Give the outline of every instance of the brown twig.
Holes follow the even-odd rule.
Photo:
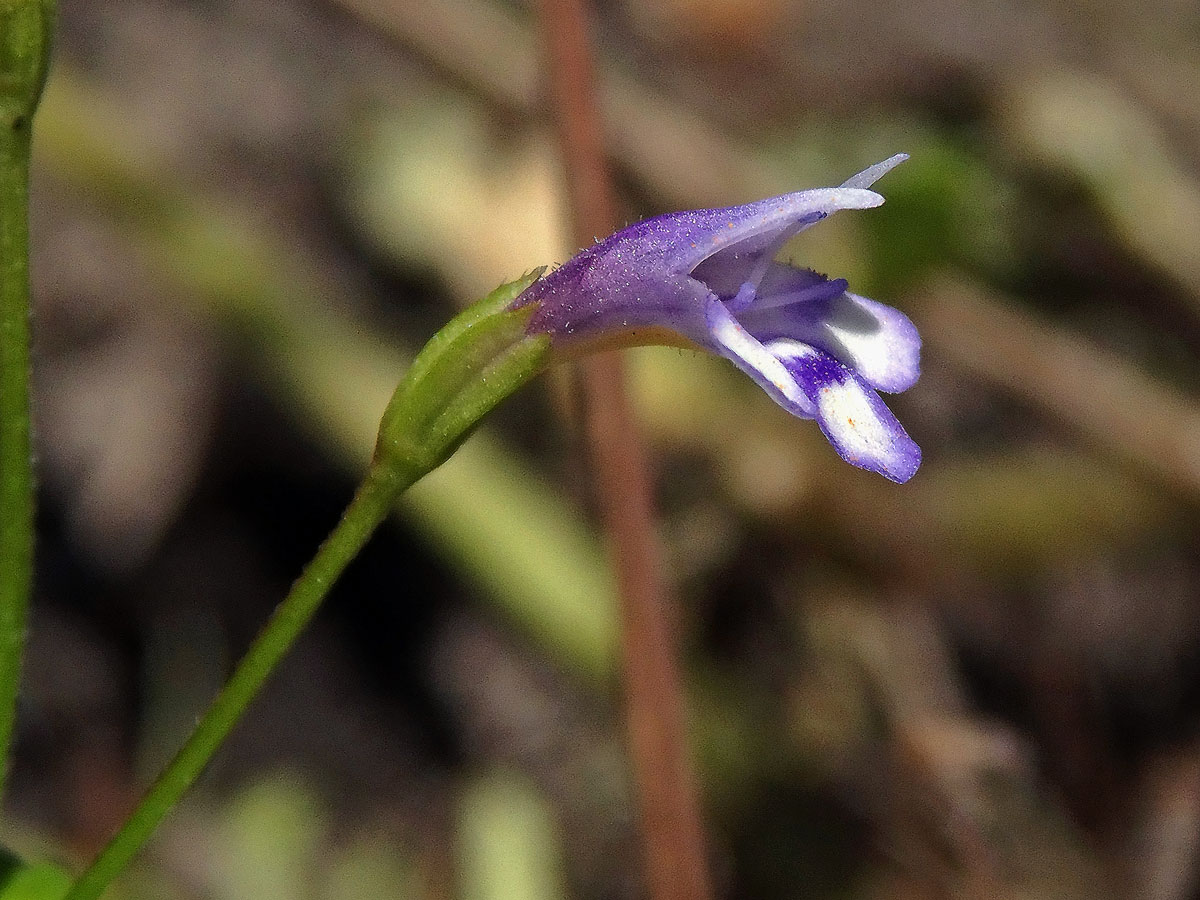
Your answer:
[[[1129,462],[1177,490],[1193,497],[1200,496],[1200,404],[1167,384],[1148,376],[1131,362],[1034,314],[984,294],[979,288],[958,280],[934,285],[910,302],[914,317],[929,346],[967,372],[1022,397],[1073,428],[1095,446]]]
[[[654,900],[707,900],[711,895],[695,784],[687,750],[683,697],[653,521],[649,472],[626,394],[622,364],[617,355],[606,352],[584,363],[584,391],[587,404],[586,425],[600,502],[615,561],[622,604],[622,632],[628,729],[640,807],[650,890]],[[614,230],[616,218],[593,82],[592,63],[582,0],[542,0],[541,9],[550,78],[577,240],[583,245]]]

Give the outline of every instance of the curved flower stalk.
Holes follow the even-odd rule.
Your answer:
[[[513,308],[533,307],[527,333],[550,335],[555,356],[575,355],[603,346],[666,343],[693,345],[729,358],[784,408],[802,418],[815,419],[834,448],[847,461],[898,482],[908,481],[919,467],[921,452],[876,392],[900,392],[911,386],[919,376],[920,337],[911,321],[899,311],[848,291],[847,282],[774,261],[776,255],[790,238],[839,209],[869,209],[885,201],[868,187],[908,157],[901,153],[863,171],[838,187],[802,191],[735,207],[672,213],[635,224],[588,248],[522,292]]]

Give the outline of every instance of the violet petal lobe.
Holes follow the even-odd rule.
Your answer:
[[[769,344],[770,352],[779,358],[801,386],[815,407],[817,423],[834,448],[847,462],[878,473],[895,482],[902,483],[910,479],[920,465],[921,451],[877,394],[848,368],[828,355],[800,342],[781,340]]]
[[[707,306],[707,321],[710,335],[708,345],[714,351],[730,360],[749,376],[780,405],[798,417],[814,419],[817,413],[816,405],[782,360],[760,341],[746,330],[716,297],[711,297]]]
[[[894,308],[848,291],[844,279],[829,280],[810,271],[776,263],[763,280],[757,299],[738,319],[763,342],[786,337],[813,345],[854,369],[871,387],[888,392],[901,392],[912,386],[919,377],[921,340],[917,329],[908,317]]]

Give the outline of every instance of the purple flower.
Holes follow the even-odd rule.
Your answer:
[[[778,404],[799,417],[815,419],[834,448],[847,461],[901,483],[912,477],[920,463],[921,452],[876,392],[902,392],[919,377],[920,337],[911,321],[895,309],[849,292],[847,282],[774,261],[788,239],[839,209],[866,209],[884,203],[883,197],[867,188],[908,156],[900,154],[869,168],[837,187],[802,191],[735,207],[671,213],[637,223],[586,249],[523,291],[513,307],[537,304],[527,332],[550,334],[556,352],[569,354],[602,346],[656,343],[690,343],[726,357],[757,382]]]

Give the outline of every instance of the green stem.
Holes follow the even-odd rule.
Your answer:
[[[28,609],[32,585],[35,498],[30,431],[30,310],[28,210],[31,121],[45,79],[54,6],[45,0],[0,0],[0,798],[4,793],[15,720]]]
[[[268,676],[295,642],[344,568],[356,555],[388,513],[397,496],[421,474],[407,474],[395,467],[374,465],[337,526],[284,599],[188,739],[116,835],[72,887],[64,900],[96,900],[147,841],[159,823],[192,785],[261,688]]]
[[[0,163],[0,315],[0,797],[6,780],[8,751],[13,732],[26,620],[32,581],[34,529],[34,486],[30,439],[29,379],[30,353],[28,239],[27,204],[28,199],[29,137],[14,134],[6,122]]]

